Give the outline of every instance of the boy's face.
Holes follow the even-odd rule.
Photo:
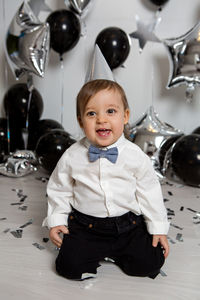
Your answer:
[[[91,143],[101,147],[105,147],[114,143],[115,143],[122,134],[124,129],[124,125],[128,123],[129,117],[129,109],[124,110],[124,106],[119,92],[115,90],[101,90],[89,100],[84,110],[78,120],[81,127],[84,131],[86,136],[90,141]]]

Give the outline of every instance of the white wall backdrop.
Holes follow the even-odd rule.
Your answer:
[[[62,73],[59,60],[59,55],[51,49],[50,53],[50,57],[48,66],[43,79],[34,75],[34,86],[41,93],[44,104],[44,110],[41,119],[47,118],[56,120],[61,123],[61,118],[62,96],[61,98],[62,85],[64,82],[64,102],[63,125],[66,131],[77,137],[81,134],[76,121],[75,110],[75,102],[77,93],[83,84],[96,37],[102,29],[112,26],[119,27],[128,34],[136,30],[136,25],[135,16],[138,15],[143,22],[147,23],[151,22],[155,14],[157,7],[151,4],[150,0],[94,0],[94,4],[85,19],[86,27],[86,32],[75,47],[63,55],[64,61],[64,80],[62,81]],[[122,85],[126,92],[131,110],[131,117],[130,124],[133,123],[144,114],[148,107],[153,104],[160,120],[166,122],[174,127],[182,130],[186,133],[193,131],[196,127],[200,126],[200,86],[195,89],[194,97],[192,103],[186,103],[185,96],[186,85],[176,87],[169,90],[166,87],[168,81],[169,69],[169,63],[166,49],[162,43],[154,43],[148,42],[141,53],[139,53],[138,41],[131,38],[131,49],[123,68],[119,67],[113,71],[116,81]],[[155,33],[160,39],[173,38],[178,37],[184,34],[194,26],[200,19],[200,4],[199,0],[169,0],[161,12],[161,21],[156,28]],[[0,63],[1,67],[0,78],[0,94],[1,116],[3,116],[3,98],[5,93],[13,84],[17,83],[15,78],[5,60],[4,47],[5,34],[14,15],[22,2],[21,0],[0,0],[0,36],[1,40],[0,47]],[[64,0],[46,0],[46,4],[54,11],[58,9],[65,8]],[[40,20],[44,21],[47,17],[49,13],[45,12],[41,12],[39,16]],[[25,82],[25,78],[23,79],[19,82]]]

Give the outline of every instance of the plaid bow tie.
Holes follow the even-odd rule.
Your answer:
[[[114,147],[107,150],[102,150],[92,145],[90,145],[89,150],[89,158],[90,162],[94,162],[95,161],[99,158],[106,158],[113,163],[115,163],[117,159],[118,155],[118,151],[117,147]]]

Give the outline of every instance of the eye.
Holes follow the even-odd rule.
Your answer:
[[[111,108],[110,107],[107,111],[108,114],[112,114],[116,113],[116,109]]]
[[[89,113],[88,111],[86,115],[90,117],[91,116],[95,116],[97,114],[93,111],[89,111]]]

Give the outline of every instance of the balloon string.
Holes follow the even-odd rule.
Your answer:
[[[7,149],[9,155],[10,152],[10,124],[9,115],[6,115],[7,121]],[[3,8],[2,10],[3,18],[4,35],[6,35],[6,16],[5,5],[5,1],[3,0],[2,4]],[[8,85],[8,68],[7,61],[6,59],[2,60],[4,61],[4,66],[5,76],[4,80],[6,88]],[[5,47],[5,43],[4,42],[4,47]],[[6,49],[5,49],[5,53],[6,53]]]
[[[63,125],[63,121],[64,107],[64,69],[63,58],[60,54],[60,60],[61,76],[61,125]]]

